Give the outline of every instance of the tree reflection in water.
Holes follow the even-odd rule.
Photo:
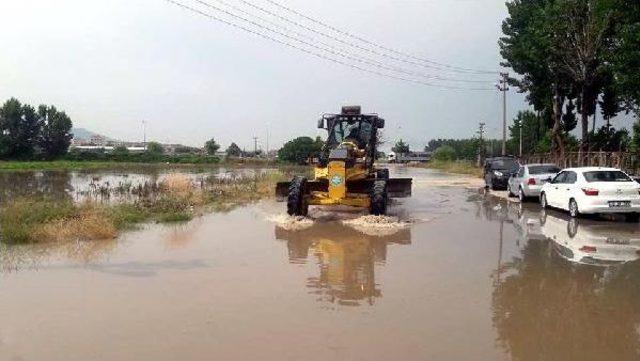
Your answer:
[[[45,171],[41,172],[27,171],[22,172],[0,172],[0,201],[5,202],[25,197],[34,198],[45,198],[57,200],[72,200],[71,196],[73,189],[71,183],[72,173],[68,171]]]
[[[349,306],[358,306],[365,302],[370,305],[374,305],[375,299],[382,296],[380,285],[375,282],[375,266],[386,262],[388,243],[409,244],[411,240],[411,234],[409,229],[403,229],[394,234],[380,237],[366,235],[337,222],[318,222],[308,229],[300,231],[290,231],[275,227],[276,238],[287,242],[289,261],[293,263],[306,263],[311,253],[315,257],[319,266],[319,276],[307,278],[307,286],[320,302]]]

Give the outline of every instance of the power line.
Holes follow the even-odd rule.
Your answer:
[[[316,57],[368,73],[392,79],[415,83],[427,86],[453,90],[473,90],[482,91],[493,90],[489,88],[471,88],[429,83],[421,80],[406,78],[369,69],[352,64],[318,53],[314,51],[297,46],[290,43],[262,33],[242,25],[237,24],[208,13],[202,11],[180,2],[173,0],[164,0],[191,12],[201,15],[210,19],[261,37],[270,41],[272,41],[303,52]],[[311,44],[305,43],[314,48],[319,48]]]
[[[469,73],[468,71],[461,71],[453,69],[442,69],[442,67],[422,62],[418,62],[397,57],[384,52],[380,52],[353,42],[346,41],[337,37],[315,29],[290,19],[277,13],[246,0],[238,0],[246,5],[298,27],[317,34],[326,38],[333,40],[350,47],[392,60],[404,63],[436,70]],[[490,73],[475,73],[478,74],[494,74],[497,72],[492,72]]]
[[[349,37],[378,48],[422,62],[447,68],[453,71],[466,72],[480,74],[495,74],[499,72],[481,69],[474,69],[455,66],[434,61],[427,59],[421,58],[411,54],[403,52],[381,45],[345,31],[301,13],[300,12],[281,4],[273,0],[264,0],[281,9],[289,12],[342,35]]]
[[[421,77],[431,80],[449,81],[454,82],[481,83],[488,84],[489,81],[465,79],[442,77],[441,76],[409,71],[405,69],[387,65],[378,61],[368,58],[360,56],[360,57],[351,55],[343,49],[338,48],[301,33],[252,14],[229,3],[223,0],[214,0],[246,15],[251,16],[260,20],[271,24],[286,31],[297,35],[297,38],[282,32],[257,23],[251,20],[233,13],[227,10],[218,7],[208,2],[201,0],[192,0],[198,3],[217,11],[222,12],[228,15],[268,31],[287,38],[343,58],[376,67],[385,70],[404,74],[405,75]],[[311,43],[300,39],[299,37],[310,39]],[[326,47],[317,46],[317,44],[320,44]],[[312,31],[314,29],[306,28]]]

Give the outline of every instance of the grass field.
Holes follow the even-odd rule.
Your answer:
[[[467,161],[444,161],[432,160],[430,162],[420,166],[432,169],[440,170],[449,173],[469,175],[477,177],[482,177],[483,175],[482,168],[476,166],[473,162]]]

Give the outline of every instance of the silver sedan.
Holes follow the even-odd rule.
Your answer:
[[[542,187],[548,180],[556,175],[560,170],[560,168],[554,164],[528,164],[526,165],[521,165],[517,173],[510,178],[508,182],[507,190],[510,196],[518,196],[521,202],[525,202],[528,198],[535,197],[539,197]]]

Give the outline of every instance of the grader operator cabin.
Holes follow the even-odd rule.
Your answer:
[[[328,137],[320,156],[314,167],[315,178],[311,181],[302,176],[295,176],[291,182],[282,182],[277,184],[276,193],[281,200],[286,200],[288,214],[303,216],[307,215],[309,205],[338,206],[349,206],[367,209],[374,215],[386,215],[389,199],[411,196],[412,178],[389,178],[389,169],[376,167],[376,161],[378,141],[378,130],[384,128],[385,120],[376,114],[362,114],[360,106],[344,106],[340,114],[325,114],[318,122],[318,128],[328,130]]]

